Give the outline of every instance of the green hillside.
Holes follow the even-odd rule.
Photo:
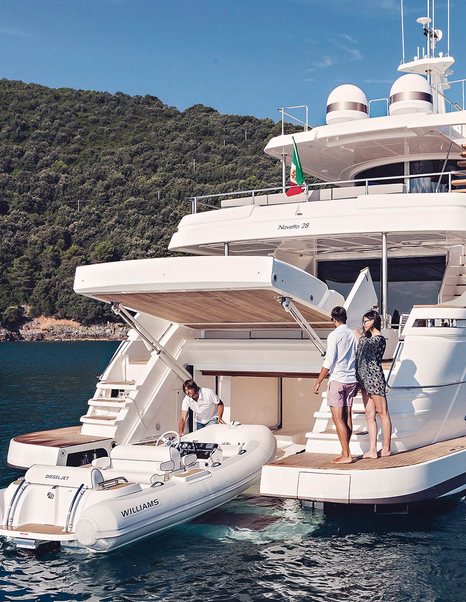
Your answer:
[[[73,294],[72,285],[75,268],[81,264],[167,255],[167,245],[177,222],[190,208],[186,199],[192,195],[279,185],[281,166],[262,152],[267,140],[280,132],[280,124],[247,116],[221,115],[212,108],[196,105],[183,112],[165,105],[154,96],[133,97],[120,93],[113,94],[66,89],[51,89],[38,85],[0,80],[0,323],[7,326],[19,318],[23,304],[31,307],[30,314],[76,319],[84,323],[96,323],[110,319],[109,308]]]

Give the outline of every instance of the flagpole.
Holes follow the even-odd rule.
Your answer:
[[[283,151],[281,155],[282,157],[282,192],[285,193],[286,191],[286,160],[287,154]]]

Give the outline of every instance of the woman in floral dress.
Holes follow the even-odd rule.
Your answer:
[[[383,439],[383,444],[380,456],[391,456],[391,437],[392,427],[386,397],[386,383],[382,367],[382,359],[386,345],[385,339],[381,333],[381,319],[379,313],[373,310],[366,313],[363,317],[363,333],[356,329],[355,334],[359,340],[356,356],[356,376],[362,395],[368,428],[370,447],[364,458],[377,458],[377,434],[378,430],[376,416],[378,414],[381,422]]]

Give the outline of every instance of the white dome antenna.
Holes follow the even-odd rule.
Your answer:
[[[420,18],[416,19],[416,22],[422,25],[423,27],[424,28],[432,22],[431,18],[429,17],[418,17]]]

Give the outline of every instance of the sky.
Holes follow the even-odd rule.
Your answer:
[[[182,110],[199,102],[223,113],[268,117],[276,121],[280,119],[279,106],[308,105],[310,124],[319,125],[325,118],[326,99],[333,88],[344,83],[352,83],[361,87],[369,99],[388,97],[402,57],[401,42],[400,0],[0,0],[0,77],[42,84],[54,88],[63,87],[156,96],[163,102]],[[451,0],[451,53],[456,59],[454,79],[466,77],[466,0]],[[412,58],[425,39],[415,18],[426,14],[426,0],[404,0],[406,58]],[[437,50],[446,52],[446,0],[436,0],[436,27],[444,29],[445,35]],[[304,112],[296,111],[297,117],[304,117]]]

